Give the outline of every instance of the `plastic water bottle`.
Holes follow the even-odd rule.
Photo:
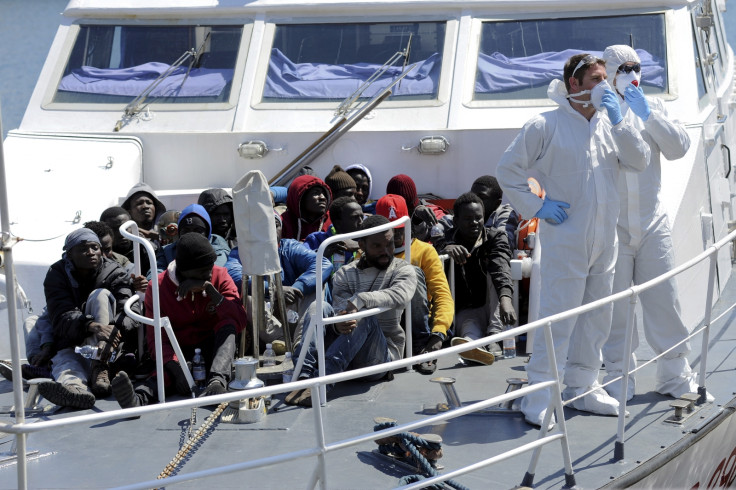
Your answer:
[[[282,364],[283,369],[282,376],[282,382],[285,383],[291,382],[294,371],[294,366],[292,358],[292,353],[287,351],[285,354],[285,358]]]
[[[506,338],[502,340],[503,348],[503,354],[505,359],[515,358],[517,354],[516,351],[515,337],[509,337],[511,338]],[[506,331],[513,327],[507,326]]]
[[[90,345],[86,345],[82,346],[75,346],[75,353],[79,354],[83,357],[94,360],[99,360],[101,353],[99,347]],[[116,359],[117,352],[113,350],[107,362],[112,362]]]
[[[339,252],[332,255],[333,273],[335,272],[341,267],[345,264],[345,256],[344,252]]]
[[[262,362],[263,367],[275,366],[276,364],[275,353],[272,347],[272,343],[267,343],[266,348],[263,355],[263,364]]]
[[[87,345],[79,346],[75,347],[75,353],[79,354],[83,357],[89,359],[99,359],[99,349],[97,346]]]
[[[206,380],[206,370],[204,358],[201,353],[201,349],[197,348],[196,347],[194,355],[192,359],[192,372],[194,381],[196,386],[201,389],[204,388]]]
[[[444,236],[444,228],[439,222],[432,226],[432,227],[430,231],[430,242],[433,242],[440,238]]]
[[[291,325],[296,325],[299,321],[299,315],[298,311],[294,310],[292,305],[291,305],[287,307],[287,322]]]

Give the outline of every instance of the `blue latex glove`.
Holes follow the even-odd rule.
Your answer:
[[[641,121],[647,121],[651,111],[647,100],[640,87],[635,87],[632,83],[625,89],[625,100],[633,112],[643,120]]]
[[[607,110],[609,118],[612,124],[615,125],[622,121],[623,117],[621,112],[620,105],[618,101],[618,97],[611,89],[606,90],[602,97],[601,105]]]
[[[535,215],[535,217],[546,220],[552,224],[559,224],[566,220],[568,216],[565,209],[571,207],[568,203],[549,199],[545,199],[542,206]]]

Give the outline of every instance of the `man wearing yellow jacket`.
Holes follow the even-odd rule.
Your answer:
[[[411,302],[412,308],[412,337],[414,354],[424,353],[439,350],[447,338],[454,314],[454,304],[442,263],[434,247],[430,244],[413,238],[410,250],[410,261],[417,273],[417,288]],[[384,216],[392,221],[408,215],[408,208],[403,197],[391,193],[378,200],[376,207],[376,214]],[[395,257],[404,259],[405,253],[403,226],[394,233]],[[436,360],[414,366],[416,370],[423,374],[432,374],[436,368]]]

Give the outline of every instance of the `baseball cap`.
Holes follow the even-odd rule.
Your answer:
[[[405,200],[402,196],[394,194],[387,194],[377,201],[375,210],[376,214],[381,215],[389,219],[389,221],[394,221],[400,218],[408,216],[408,208]],[[396,228],[404,228],[403,224]]]

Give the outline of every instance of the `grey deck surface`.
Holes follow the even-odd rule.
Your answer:
[[[56,429],[28,436],[28,447],[46,455],[28,463],[28,476],[30,488],[103,488],[154,479],[175,455],[186,436],[191,411],[187,409],[145,416],[136,420],[111,421],[95,425]],[[662,422],[671,414],[670,399],[654,392],[654,363],[638,375],[637,395],[628,406],[626,457],[623,462],[612,462],[617,419],[565,409],[576,481],[581,488],[596,488],[631,470],[683,437],[683,433],[705,420],[733,398],[736,336],[732,311],[713,325],[709,351],[711,372],[706,385],[717,401],[704,406],[681,427]],[[459,396],[464,404],[504,392],[507,377],[524,377],[524,356],[509,360],[501,359],[491,366],[464,366],[455,358],[444,359],[433,376],[424,376],[412,371],[398,373],[392,382],[374,383],[352,382],[336,387],[324,409],[326,441],[333,442],[372,431],[375,416],[390,417],[402,423],[427,416],[423,410],[445,400],[440,388],[428,379],[437,376],[454,376]],[[286,406],[275,396],[271,410],[263,421],[251,425],[216,423],[214,429],[190,455],[179,474],[315,446],[312,409]],[[417,431],[442,435],[444,456],[440,461],[445,472],[535,440],[539,432],[525,423],[519,413],[465,416]],[[375,443],[368,443],[327,454],[328,489],[375,489],[396,487],[400,477],[412,472],[374,453]],[[176,486],[188,488],[304,488],[316,464],[314,457],[243,473],[235,473]],[[456,479],[469,488],[511,488],[521,483],[532,454],[526,453],[516,458]],[[534,483],[537,488],[561,488],[565,483],[559,442],[544,447]],[[16,488],[16,465],[0,466],[0,488]],[[732,279],[714,311],[714,318],[735,301],[736,285]],[[12,405],[12,383],[0,380],[0,405]],[[118,407],[112,397],[98,401],[92,411],[107,411]],[[693,341],[690,363],[699,370],[700,338]],[[645,343],[637,353],[640,360],[650,359],[651,353]],[[81,412],[64,409],[46,418],[66,417]],[[0,438],[0,452],[10,451],[10,437]],[[212,409],[199,408],[197,427]],[[7,415],[0,415],[0,421],[10,421]]]

